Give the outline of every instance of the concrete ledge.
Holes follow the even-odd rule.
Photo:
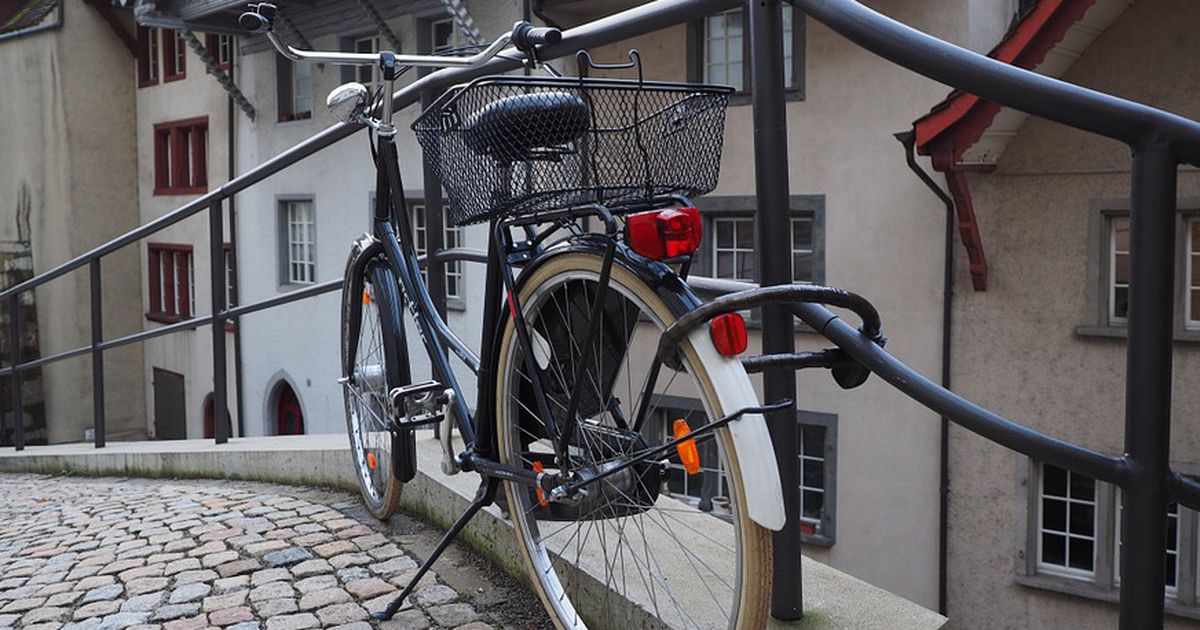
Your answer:
[[[350,461],[348,439],[341,434],[232,439],[228,444],[217,446],[210,440],[197,440],[111,443],[99,451],[88,443],[30,447],[19,453],[11,449],[0,449],[0,472],[28,472],[151,477],[194,477],[266,481],[300,485],[331,485],[359,492]],[[932,630],[943,626],[947,619],[913,603],[806,557],[803,561],[805,620],[795,624],[772,623],[771,628],[890,630]],[[415,479],[405,486],[402,502],[404,508],[446,528],[466,509],[478,486],[478,476],[470,473],[449,477],[440,474],[438,444],[424,432],[418,435],[419,471]],[[463,538],[489,559],[520,579],[525,580],[525,567],[509,525],[496,505],[482,511],[463,531]],[[661,625],[635,606],[629,605],[630,627],[655,627]]]

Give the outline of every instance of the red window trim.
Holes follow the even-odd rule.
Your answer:
[[[192,245],[172,243],[147,243],[147,255],[149,290],[149,302],[145,317],[152,321],[169,324],[190,319],[193,315],[190,307],[192,287],[188,283],[188,263],[184,263],[181,272],[183,280],[180,284],[181,294],[179,301],[181,312],[162,311],[158,309],[159,302],[164,302],[173,305],[175,301],[174,288],[173,284],[167,285],[167,294],[164,301],[160,272],[160,257],[163,252],[182,253],[191,254],[190,263],[194,266],[194,253]]]
[[[186,78],[186,48],[184,54],[181,65],[180,72],[176,74],[172,74],[168,71],[173,68],[176,54],[176,44],[178,41],[178,35],[177,31],[164,29],[160,48],[162,52],[162,59],[161,72],[163,84],[164,83],[180,80]]]
[[[158,68],[157,76],[149,79],[149,64],[151,59],[150,48],[150,37],[158,37],[158,29],[148,27],[138,26],[137,33],[137,61],[138,83],[139,88],[155,85],[159,84],[162,68]],[[157,52],[154,60],[157,62]]]
[[[231,65],[229,61],[224,62],[220,62],[219,57],[219,34],[211,34],[206,34],[205,41],[205,46],[209,53],[223,71],[228,73]],[[232,49],[233,43],[231,39],[230,47],[230,55],[232,56],[233,51]],[[206,73],[211,74],[211,69],[206,67]]]
[[[203,194],[208,191],[207,174],[207,145],[206,134],[192,134],[192,140],[189,144],[190,158],[186,164],[193,166],[192,173],[183,173],[185,165],[177,151],[183,129],[208,129],[208,116],[155,124],[153,127],[155,195]],[[185,181],[189,185],[176,185]],[[192,181],[193,173],[197,181]]]

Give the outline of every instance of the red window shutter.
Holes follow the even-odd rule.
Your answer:
[[[201,189],[207,189],[207,154],[206,150],[207,126],[198,124],[192,128],[191,138],[192,148],[192,168],[191,187]]]
[[[148,312],[153,313],[160,312],[161,296],[160,259],[161,251],[153,247],[148,247],[149,290],[148,292],[149,300],[149,305]]]
[[[191,254],[182,250],[175,252],[176,262],[176,271],[179,282],[179,287],[180,297],[178,310],[176,314],[182,319],[191,318],[190,307],[191,288],[189,280],[189,268],[191,264]]]
[[[155,185],[156,191],[168,189],[171,187],[171,177],[170,152],[171,132],[170,128],[162,128],[155,126]]]

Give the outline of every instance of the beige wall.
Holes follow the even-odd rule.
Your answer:
[[[1129,199],[1129,149],[1123,145],[1032,119],[1008,147],[995,174],[972,177],[971,185],[990,269],[988,292],[972,292],[964,257],[958,256],[953,368],[956,391],[1018,422],[1109,453],[1120,453],[1124,427],[1125,339],[1077,336],[1074,329],[1095,319],[1087,301],[1089,221],[1099,202]],[[960,429],[952,430],[949,615],[955,628],[1085,628],[1116,627],[1116,605],[1019,586],[1014,583],[1017,544],[1015,533],[1026,513],[1015,471],[1024,464],[1018,456]],[[1200,69],[1200,41],[1193,32],[1200,10],[1189,0],[1140,0],[1095,42],[1064,78],[1193,117],[1200,116],[1200,102],[1192,80]],[[1192,385],[1200,376],[1200,355],[1194,343],[1175,343],[1172,461],[1183,466],[1200,464],[1200,397]],[[1180,198],[1200,197],[1200,176],[1190,167],[1179,172]],[[1196,627],[1195,621],[1169,617],[1168,628]]]
[[[29,191],[34,272],[42,272],[75,257],[137,225],[136,164],[133,124],[133,56],[94,9],[76,0],[68,0],[62,29],[0,42],[0,130],[0,239],[16,239],[16,197],[22,189]],[[42,356],[87,344],[90,340],[89,289],[87,268],[52,282],[36,292]],[[84,429],[92,426],[91,360],[84,357],[43,368],[50,442],[82,441]],[[107,433],[112,438],[142,429],[146,412],[141,397],[141,352],[134,346],[106,352]],[[127,280],[138,275],[139,257],[134,247],[103,258],[105,335],[108,339],[140,330],[141,286]]]
[[[216,190],[228,180],[228,96],[197,55],[187,46],[184,78],[136,88],[136,129],[138,158],[138,194],[141,224],[148,223],[195,199],[198,195],[155,195],[154,125],[199,117],[208,117],[207,164],[208,190]],[[212,336],[208,326],[191,331],[182,331],[144,342],[143,395],[148,412],[145,429],[152,438],[155,432],[153,370],[158,368],[181,374],[184,378],[186,429],[189,438],[203,438],[203,406],[205,398],[213,391],[212,368]],[[210,268],[208,211],[203,211],[144,240],[139,247],[143,261],[148,259],[146,243],[188,244],[193,247],[195,305],[197,315],[211,314]],[[235,436],[238,428],[233,338],[231,332],[227,337],[228,410]],[[141,286],[149,287],[148,267],[143,263],[140,278]],[[161,325],[141,317],[146,328],[156,328]],[[227,219],[224,230],[225,242],[231,240]],[[204,44],[206,35],[196,31],[195,36]],[[160,37],[173,36],[173,31],[161,31]],[[148,301],[142,304],[142,313],[149,309]],[[246,235],[252,246],[256,235]],[[240,59],[235,53],[235,72]],[[236,116],[244,116],[240,109],[235,109]],[[160,75],[163,67],[160,47]]]
[[[806,99],[787,103],[790,193],[825,196],[825,282],[865,295],[881,310],[889,351],[935,380],[940,376],[944,208],[906,166],[902,146],[892,137],[944,96],[948,89],[893,65],[861,49],[813,20],[807,22]],[[939,418],[877,379],[850,393],[840,389],[824,371],[805,371],[797,374],[798,409],[837,415],[836,543],[829,549],[808,547],[806,553],[850,574],[929,607],[938,606],[938,540]],[[922,0],[893,0],[868,3],[891,17],[954,43],[985,51],[997,43],[1013,13],[1008,1],[945,3]],[[755,195],[752,108],[737,104],[729,109],[719,188],[711,195]],[[638,49],[646,63],[646,78],[680,80],[686,76],[686,27],[681,26],[595,50],[597,60],[617,60],[632,46]],[[818,349],[830,345],[815,335],[797,335],[798,349]],[[760,336],[752,334],[752,353]]]

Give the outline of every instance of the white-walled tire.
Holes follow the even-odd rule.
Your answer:
[[[758,629],[766,625],[770,588],[771,533],[752,520],[744,501],[743,469],[728,429],[721,429],[701,450],[704,472],[687,480],[701,486],[697,498],[674,472],[656,491],[646,487],[640,475],[629,485],[599,483],[588,519],[555,521],[529,489],[510,482],[505,488],[514,528],[534,589],[559,628],[655,626]],[[597,367],[582,371],[587,385],[597,393],[592,415],[582,402],[580,433],[602,437],[582,438],[573,453],[584,465],[610,446],[600,442],[605,430],[620,426],[619,415],[632,424],[638,406],[631,392],[641,391],[637,375],[648,372],[660,331],[679,316],[648,286],[621,264],[614,264],[605,310],[606,326],[601,328]],[[570,347],[577,357],[584,338],[571,317],[584,312],[599,278],[602,258],[594,253],[579,251],[554,255],[522,276],[518,295],[531,332],[534,356],[544,381],[560,381],[549,386],[551,399],[569,390],[576,367],[564,349]],[[665,441],[662,420],[685,415],[692,429],[735,410],[721,408],[720,388],[742,389],[750,384],[713,381],[746,378],[744,371],[708,370],[689,340],[680,345],[685,371],[662,369],[648,419],[641,431],[646,446]],[[500,461],[528,468],[550,448],[531,405],[524,361],[510,317],[501,330],[497,374],[496,426]],[[699,408],[690,413],[667,414],[662,408],[692,405]],[[630,314],[637,310],[636,318],[608,327],[615,313]],[[615,370],[602,361],[619,355],[625,363]],[[611,333],[630,331],[623,343]],[[670,460],[678,464],[678,455],[671,451]]]

